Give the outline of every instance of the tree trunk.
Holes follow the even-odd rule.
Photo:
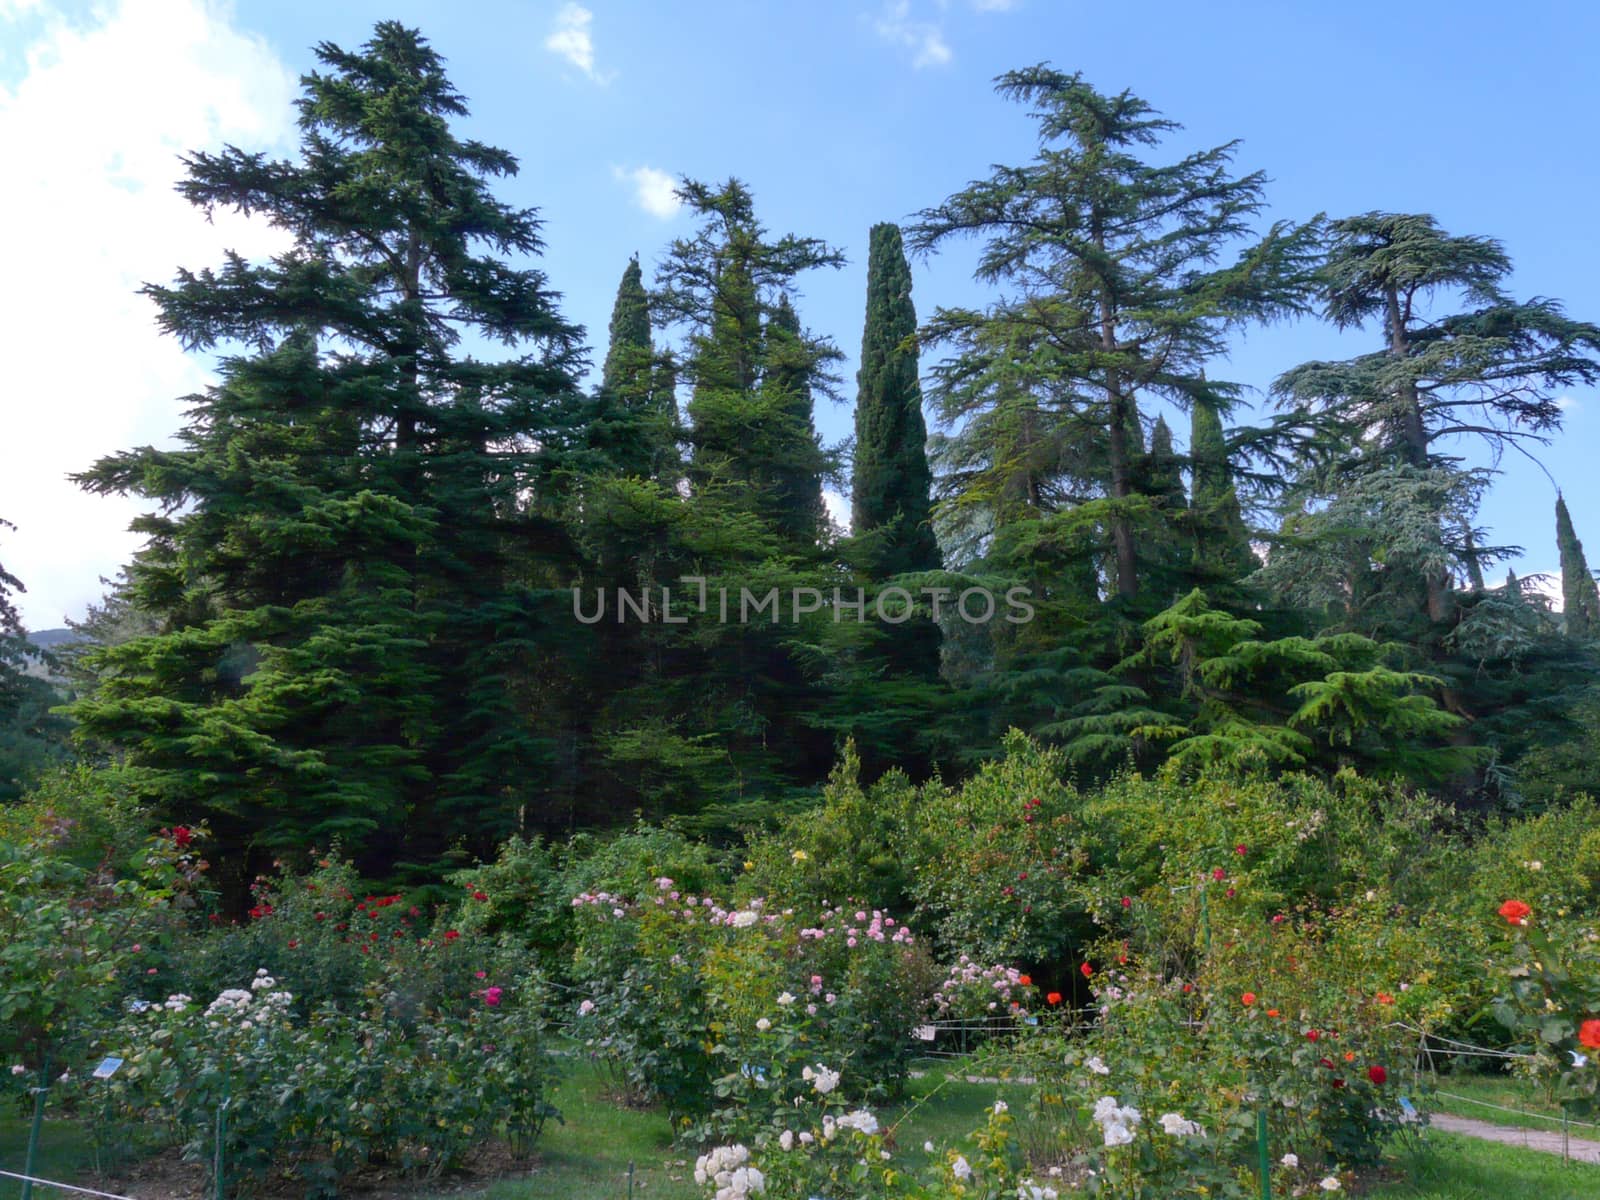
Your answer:
[[[1419,390],[1414,383],[1406,383],[1399,398],[1401,402],[1401,431],[1408,461],[1414,466],[1425,467],[1428,461],[1429,442],[1423,419]],[[1453,614],[1446,572],[1434,571],[1425,576],[1426,609],[1429,620],[1437,624],[1447,622]],[[1391,356],[1403,360],[1409,352],[1397,289],[1391,285],[1385,291]]]

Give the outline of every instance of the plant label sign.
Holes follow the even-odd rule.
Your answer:
[[[98,1079],[110,1079],[125,1061],[121,1058],[108,1056],[101,1061],[92,1073],[92,1077]]]

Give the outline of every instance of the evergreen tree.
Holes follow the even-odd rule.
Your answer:
[[[161,631],[104,649],[98,692],[74,706],[86,735],[124,748],[144,791],[170,819],[210,819],[237,885],[271,853],[301,853],[338,836],[369,870],[426,869],[455,843],[485,851],[531,811],[536,822],[551,753],[529,712],[542,701],[539,665],[573,637],[565,596],[554,602],[540,588],[570,575],[562,455],[576,444],[578,338],[539,272],[506,260],[541,250],[537,216],[495,200],[489,183],[517,169],[509,153],[457,136],[451,123],[468,112],[436,53],[416,31],[385,21],[359,52],[318,45],[320,69],[302,78],[300,158],[282,162],[234,148],[188,156],[180,192],[200,209],[257,213],[293,237],[292,250],[264,264],[230,254],[220,271],[181,272],[173,286],[148,286],[163,328],[192,349],[231,344],[245,352],[223,359],[219,384],[195,398],[178,450],[137,449],[105,459],[78,478],[93,491],[140,495],[158,506],[134,526],[149,539],[130,571],[132,602],[161,620]],[[465,335],[512,348],[495,361],[461,355],[457,345]]]
[[[652,310],[687,333],[677,373],[688,385],[689,497],[678,528],[683,574],[705,579],[710,611],[690,643],[680,647],[666,681],[632,717],[642,737],[621,739],[616,746],[638,761],[642,748],[668,736],[688,770],[701,770],[701,755],[712,754],[721,784],[691,801],[702,828],[722,829],[826,776],[834,748],[821,716],[830,705],[824,611],[796,622],[790,602],[796,588],[813,588],[826,597],[836,582],[822,540],[821,482],[830,465],[810,420],[813,394],[835,394],[828,365],[841,356],[830,343],[804,330],[788,300],[796,276],[812,268],[840,266],[843,256],[819,240],[791,235],[774,238],[758,223],[750,190],[735,178],[716,188],[685,179],[678,194],[701,222],[694,236],[673,242],[658,269]],[[776,589],[784,610],[779,618],[740,612],[744,589],[757,599]],[[724,621],[717,597],[726,588],[731,607]]]
[[[912,281],[899,227],[889,222],[873,226],[870,235],[867,300],[858,383],[852,499],[852,532],[856,538],[873,538],[868,574],[879,579],[904,573],[939,569],[941,561],[931,522],[931,475],[926,452],[927,437],[915,344],[916,317],[911,295]]]
[[[959,525],[949,545],[975,552],[958,565],[1026,583],[1037,600],[1031,624],[993,633],[992,654],[974,683],[992,715],[1046,737],[1080,739],[1083,717],[1138,724],[1140,686],[1111,674],[1146,619],[1169,603],[1178,589],[1184,508],[1153,495],[1143,428],[1159,400],[1187,408],[1196,397],[1229,398],[1239,390],[1203,374],[1234,328],[1302,310],[1315,243],[1314,230],[1278,224],[1263,237],[1252,230],[1264,204],[1262,175],[1233,173],[1233,143],[1159,162],[1152,149],[1179,128],[1130,92],[1103,95],[1084,80],[1040,65],[1000,76],[999,93],[1030,105],[1041,139],[1036,157],[1022,166],[1005,166],[920,215],[907,238],[913,250],[928,251],[959,235],[984,240],[976,278],[1006,291],[984,311],[940,309],[923,330],[924,341],[949,345],[953,355],[933,370],[930,395],[950,436],[935,444],[941,505]]]
[[[1575,532],[1564,498],[1558,493],[1556,504],[1557,541],[1562,577],[1563,611],[1568,636],[1579,639],[1592,639],[1600,636],[1600,592],[1588,567],[1582,544]]]
[[[1110,533],[1116,590],[1127,602],[1140,590],[1139,527],[1151,510],[1139,501],[1140,397],[1164,397],[1186,407],[1195,394],[1227,392],[1220,384],[1203,384],[1202,368],[1222,350],[1228,329],[1300,309],[1310,232],[1277,225],[1263,240],[1250,237],[1250,225],[1262,208],[1263,176],[1231,174],[1232,142],[1164,164],[1150,164],[1136,152],[1178,129],[1129,92],[1103,96],[1080,78],[1039,66],[1000,76],[999,92],[1032,105],[1042,147],[1030,165],[1004,168],[921,215],[910,236],[914,249],[927,250],[956,235],[986,238],[977,278],[1018,289],[984,314],[938,312],[928,332],[931,340],[952,339],[976,323],[1014,325],[1039,335],[1031,353],[1037,369],[1058,384],[1060,402],[1098,432],[1100,509]],[[1226,248],[1243,246],[1232,263],[1216,265]]]
[[[1344,432],[1333,475],[1323,472],[1320,490],[1347,492],[1343,476],[1364,476],[1364,491],[1408,498],[1416,508],[1404,523],[1421,553],[1396,559],[1381,549],[1387,533],[1374,525],[1374,562],[1392,590],[1412,589],[1411,610],[1426,624],[1446,628],[1456,615],[1450,584],[1453,571],[1465,567],[1465,532],[1471,528],[1472,507],[1463,502],[1483,485],[1456,478],[1464,473],[1442,444],[1464,435],[1482,439],[1494,455],[1560,428],[1559,389],[1600,379],[1600,328],[1570,320],[1554,300],[1513,301],[1502,289],[1512,266],[1500,243],[1487,237],[1449,235],[1428,215],[1372,212],[1334,222],[1320,286],[1327,317],[1341,328],[1361,327],[1376,318],[1383,334],[1382,348],[1343,362],[1310,362],[1285,373],[1273,386],[1281,404],[1311,416],[1332,419]],[[1433,313],[1431,303],[1459,297],[1467,306],[1458,312]],[[1484,549],[1474,547],[1472,569],[1480,570]],[[1438,629],[1417,636],[1436,644]]]
[[[755,217],[753,198],[746,185],[733,178],[717,189],[686,179],[678,193],[703,223],[694,238],[674,241],[658,272],[657,311],[688,328],[688,352],[678,370],[693,388],[688,407],[691,486],[720,491],[778,534],[789,554],[815,556],[821,511],[820,482],[829,466],[810,419],[813,392],[835,395],[828,364],[842,356],[830,343],[803,331],[786,299],[794,278],[808,269],[842,266],[843,255],[817,239],[787,236],[771,241]]]
[[[1259,566],[1251,548],[1248,532],[1243,522],[1238,494],[1231,474],[1222,420],[1217,405],[1198,398],[1191,406],[1190,458],[1191,466],[1191,507],[1194,532],[1196,573],[1204,581],[1235,581]]]
[[[670,384],[663,386],[662,369],[669,366],[655,351],[642,270],[636,255],[631,259],[620,282],[609,325],[609,338],[599,391],[587,423],[590,445],[600,450],[622,475],[671,479],[677,472],[675,445],[677,433],[676,408]]]
[[[775,524],[781,536],[796,546],[816,545],[826,519],[822,493],[822,470],[825,463],[815,425],[811,378],[817,366],[787,294],[782,294],[765,327],[763,390],[774,392],[781,406],[782,422],[795,439],[796,454],[783,456],[773,464]]]

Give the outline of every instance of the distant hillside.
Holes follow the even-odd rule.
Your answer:
[[[59,628],[27,633],[27,640],[34,646],[41,649],[48,650],[60,645],[78,640],[79,636],[73,630],[66,628]]]

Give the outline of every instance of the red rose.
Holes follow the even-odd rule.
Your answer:
[[[1387,1073],[1384,1067],[1380,1065],[1374,1065],[1369,1068],[1367,1072],[1367,1077],[1373,1084],[1381,1086],[1387,1082]]]
[[[1320,1037],[1320,1033],[1317,1029],[1307,1030],[1305,1035],[1308,1040],[1312,1042],[1318,1041]]]
[[[1018,981],[1021,986],[1031,986],[1032,984],[1031,976],[1027,974],[1020,974]]]
[[[1600,1020],[1590,1019],[1583,1022],[1579,1027],[1578,1038],[1580,1044],[1592,1049],[1600,1049]]]
[[[1256,1001],[1257,997],[1255,993],[1251,992],[1245,992],[1241,997],[1241,1003],[1246,1006],[1252,1006]]]
[[[1084,978],[1091,978],[1093,974],[1093,968],[1089,963],[1085,962],[1080,967],[1080,971]]]
[[[1121,899],[1121,906],[1125,909],[1130,909],[1132,903],[1131,898],[1127,896],[1123,896]]]
[[[1523,925],[1526,919],[1531,913],[1531,907],[1521,900],[1512,899],[1507,901],[1499,908],[1498,912],[1509,924],[1516,926]]]
[[[1212,871],[1212,876],[1215,881],[1222,881],[1226,876],[1226,872],[1222,867],[1217,867]]]
[[[1247,848],[1244,844],[1240,844],[1235,847],[1236,853],[1241,856],[1245,856],[1248,852]]]
[[[187,849],[191,843],[193,835],[188,827],[180,826],[172,829],[172,838],[177,848],[181,849]]]
[[[459,932],[453,929],[445,932],[444,936],[445,940],[450,941],[457,940],[460,936]]]
[[[1052,1006],[1059,1005],[1062,1000],[1062,995],[1058,992],[1049,992],[1046,997],[1047,1003]]]

